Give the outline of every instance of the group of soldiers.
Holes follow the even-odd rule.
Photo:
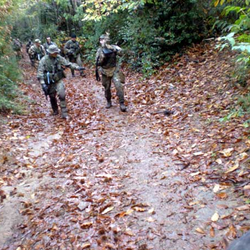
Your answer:
[[[71,69],[72,77],[75,77],[75,70],[80,71],[80,76],[84,76],[80,52],[80,46],[76,39],[76,35],[72,34],[70,39],[64,46],[64,52],[66,58],[61,55],[60,50],[55,43],[51,41],[50,37],[47,37],[45,44],[43,46],[40,40],[36,39],[33,45],[30,40],[26,46],[26,50],[28,53],[32,64],[37,70],[37,78],[41,85],[44,94],[49,97],[53,114],[53,115],[57,115],[59,111],[57,100],[57,96],[60,102],[59,104],[62,118],[67,118],[68,116],[67,106],[65,98],[65,89],[63,80],[66,76],[63,70],[67,67]],[[120,105],[120,110],[125,113],[127,109],[125,105],[123,84],[124,86],[125,78],[120,69],[116,57],[122,54],[122,49],[116,45],[110,45],[109,35],[105,34],[100,36],[99,40],[100,46],[97,51],[96,56],[96,80],[101,81],[105,91],[105,95],[107,102],[106,108],[112,108],[111,95],[111,82],[113,81],[115,86]],[[99,75],[99,70],[101,73],[102,78]]]

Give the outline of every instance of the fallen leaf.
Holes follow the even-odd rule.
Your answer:
[[[220,190],[220,185],[219,184],[215,184],[214,189],[213,187],[213,192],[216,193]]]
[[[107,207],[101,214],[103,215],[109,212],[115,208],[112,206],[111,207]]]
[[[226,174],[234,171],[240,166],[238,164],[230,168],[225,172]]]
[[[145,208],[137,207],[136,206],[132,208],[134,209],[134,210],[138,212],[144,212],[145,210]]]
[[[92,245],[90,243],[86,243],[82,245],[81,248],[81,249],[85,249],[90,247]]]
[[[217,193],[216,196],[220,199],[225,199],[229,196],[224,192],[220,193]]]
[[[218,152],[222,154],[223,154],[224,157],[230,157],[232,155],[232,151],[235,149],[232,148],[227,148],[229,149],[225,149],[221,151]]]
[[[79,226],[83,229],[86,229],[92,226],[94,224],[91,222],[86,222],[84,223],[83,223]]]
[[[215,222],[218,221],[219,217],[219,215],[216,211],[211,218],[211,221]]]
[[[154,218],[150,217],[149,217],[145,220],[149,222],[154,222],[156,220]]]
[[[249,210],[250,209],[250,205],[248,204],[246,205],[244,205],[236,208],[236,210],[241,211]]]
[[[201,234],[205,234],[204,230],[200,228],[196,228],[195,231]]]

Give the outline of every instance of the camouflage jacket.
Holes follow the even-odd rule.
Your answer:
[[[74,41],[71,40],[67,41],[64,47],[64,53],[66,54],[70,54],[70,52],[72,56],[73,55],[76,57],[80,52],[80,46],[78,42],[77,41],[73,42]]]
[[[100,67],[101,71],[101,73],[109,77],[111,77],[113,76],[115,71],[117,70],[118,72],[118,65],[116,61],[116,55],[122,55],[122,50],[119,46],[115,45],[106,45],[106,47],[105,48],[99,47],[96,54],[96,64]],[[105,49],[107,49],[113,52],[113,56],[112,54],[110,58],[107,58],[110,56],[105,55]],[[111,63],[109,62],[107,61],[111,61]]]
[[[49,53],[47,51],[50,45],[57,45],[53,42],[49,42],[51,43],[49,45],[48,42],[45,42],[43,46],[45,50],[46,53]]]
[[[40,61],[43,56],[45,55],[45,51],[43,46],[41,44],[38,48],[36,45],[32,45],[34,46],[31,46],[28,52],[31,58],[33,58]]]
[[[73,63],[70,62],[63,57],[59,55],[58,54],[56,58],[54,58],[48,55],[47,55],[43,57],[39,63],[37,74],[37,77],[42,85],[43,84],[45,83],[46,74],[49,72],[52,75],[56,74],[58,72],[63,72],[64,67],[69,67],[72,69],[78,69],[79,67],[77,64]]]
[[[13,43],[12,41],[13,46],[13,50],[16,51],[20,51],[22,47],[22,44],[19,39],[13,39]]]

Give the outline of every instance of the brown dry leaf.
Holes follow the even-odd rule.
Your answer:
[[[219,217],[219,215],[216,211],[211,218],[211,221],[215,222],[218,221]]]
[[[235,165],[227,170],[225,173],[227,174],[228,173],[235,171],[239,166],[237,163],[236,165]]]
[[[131,229],[126,229],[125,234],[130,236],[134,236],[134,234]]]
[[[246,204],[248,205],[244,205],[236,208],[236,210],[241,211],[249,210],[250,208],[250,204]]]
[[[227,148],[229,149],[225,149],[221,151],[218,152],[222,154],[223,154],[224,157],[230,157],[231,156],[234,149],[235,148]]]
[[[246,185],[246,187],[245,185],[243,189],[245,190],[249,190],[250,189],[250,185]]]
[[[204,230],[200,228],[196,228],[195,231],[201,234],[205,234]]]
[[[151,208],[148,212],[148,213],[153,214],[155,214],[155,212],[154,208]]]
[[[220,192],[222,193],[217,193],[216,196],[220,199],[225,199],[229,196],[224,192]]]
[[[103,215],[109,212],[115,208],[112,206],[110,207],[108,207],[105,209],[104,210],[101,214]]]
[[[79,226],[83,229],[86,229],[92,226],[94,224],[91,222],[86,222],[84,223],[83,223]]]
[[[132,208],[134,209],[134,210],[138,212],[144,212],[145,210],[145,208],[137,207],[136,206]]]
[[[213,237],[215,236],[215,231],[213,227],[211,227],[210,230],[210,236]]]
[[[154,218],[150,217],[149,217],[145,220],[149,222],[154,222],[156,220]]]
[[[214,189],[213,187],[213,192],[216,193],[220,190],[220,185],[219,184],[215,184]]]
[[[230,225],[229,230],[226,234],[229,238],[235,238],[237,234],[237,233],[236,229],[234,225]]]
[[[81,249],[85,249],[90,247],[92,245],[89,243],[84,243],[81,247]]]

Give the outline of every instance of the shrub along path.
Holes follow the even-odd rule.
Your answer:
[[[223,249],[227,244],[250,228],[249,215],[249,131],[242,123],[248,117],[233,117],[229,120],[220,118],[226,117],[235,105],[237,95],[244,94],[245,90],[234,86],[229,77],[233,67],[230,63],[232,55],[215,51],[213,45],[203,44],[190,49],[181,57],[176,57],[175,64],[165,64],[154,77],[146,81],[136,74],[127,72],[126,91],[126,98],[128,102],[128,113],[120,113],[117,99],[111,109],[106,111],[101,84],[93,80],[94,69],[86,69],[86,78],[71,78],[69,71],[65,81],[70,118],[66,120],[51,115],[49,106],[36,80],[36,73],[30,66],[27,58],[23,59],[20,64],[24,71],[24,82],[21,87],[27,98],[28,107],[23,115],[10,115],[2,120],[1,126],[0,169],[0,249],[157,249],[161,250],[172,249]],[[162,112],[167,109],[174,112]]]

